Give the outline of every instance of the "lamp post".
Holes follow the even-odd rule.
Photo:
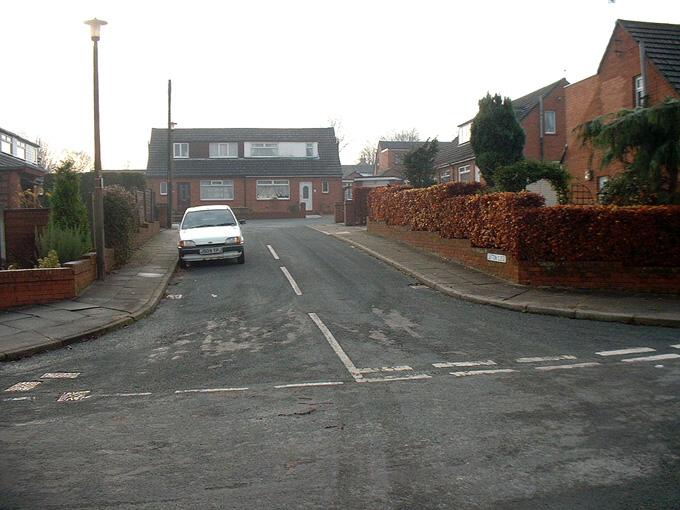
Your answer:
[[[172,131],[176,124],[171,119],[171,80],[168,80],[168,138],[167,143],[168,147],[167,160],[167,205],[166,209],[167,217],[167,225],[169,229],[172,229],[173,197],[173,160],[174,156],[172,138]]]
[[[101,26],[106,25],[107,21],[99,20],[95,18],[84,22],[91,28],[91,39],[93,42],[93,76],[94,120],[94,169],[95,175],[93,223],[95,241],[97,272],[97,278],[104,281],[106,277],[104,253],[105,253],[103,195],[103,183],[101,173],[100,126],[99,117],[99,91],[98,68],[98,42],[100,38],[100,30]]]

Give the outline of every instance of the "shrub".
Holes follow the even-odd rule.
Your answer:
[[[74,161],[66,158],[56,170],[54,178],[54,189],[50,198],[51,209],[53,222],[60,227],[67,229],[74,229],[84,231],[88,231],[88,223],[87,210],[80,196],[80,175],[74,169]]]
[[[550,182],[557,195],[560,204],[567,204],[569,192],[568,186],[571,175],[557,163],[548,163],[535,160],[521,160],[511,165],[502,167],[496,170],[494,178],[496,181],[496,187],[499,191],[514,192],[519,192],[525,190],[526,186],[530,184],[544,179]]]
[[[77,260],[91,249],[91,242],[89,232],[77,229],[69,228],[65,228],[55,222],[53,217],[48,225],[38,236],[38,252],[40,257],[47,258],[52,251],[56,252],[60,263]]]
[[[638,206],[632,207],[598,206],[587,207],[575,206],[556,206],[536,209],[526,213],[522,219],[521,234],[518,255],[521,259],[536,261],[572,262],[591,261],[621,261],[629,265],[672,267],[680,267],[680,206]]]
[[[122,265],[128,261],[132,253],[134,236],[137,231],[137,215],[134,195],[119,185],[105,187],[104,200],[104,222],[106,246],[114,249],[116,265]]]
[[[43,258],[38,258],[38,268],[56,268],[60,267],[60,263],[58,255],[55,250],[50,250],[47,256]]]

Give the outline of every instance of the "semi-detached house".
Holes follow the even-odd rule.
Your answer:
[[[342,173],[337,142],[333,128],[278,129],[274,128],[198,128],[194,129],[173,129],[171,134],[172,152],[172,169],[173,209],[179,213],[192,206],[222,204],[241,209],[250,218],[277,218],[297,216],[301,204],[305,204],[306,212],[312,214],[331,214],[335,203],[343,200]],[[168,178],[168,129],[152,129],[146,174],[149,185],[157,194],[159,204],[167,204]]]

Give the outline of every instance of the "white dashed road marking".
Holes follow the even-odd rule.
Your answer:
[[[675,344],[670,346],[673,348],[680,349],[680,344]]]
[[[127,397],[144,396],[148,396],[153,394],[150,392],[134,392],[132,393],[120,393],[106,394],[96,395],[99,397]]]
[[[641,347],[637,348],[633,348],[616,350],[604,351],[596,352],[597,355],[604,356],[614,356],[631,354],[649,352],[655,352],[655,349],[650,348],[646,347]]]
[[[517,358],[515,362],[522,363],[530,363],[550,361],[569,360],[574,360],[578,357],[571,355],[556,355],[558,356],[534,357],[529,357]]]
[[[307,387],[328,386],[332,386],[343,385],[343,382],[312,382],[308,383],[299,383],[280,385],[276,385],[273,387],[277,389],[290,388]]]
[[[279,260],[280,259],[278,255],[271,245],[267,245],[267,247],[275,260]]]
[[[496,365],[495,361],[489,360],[483,361],[473,361],[451,362],[433,363],[432,365],[436,368],[443,368],[462,367],[485,366],[489,366]]]
[[[41,382],[33,381],[27,382],[20,382],[8,388],[4,391],[8,392],[25,391],[29,391],[41,384]]]
[[[64,393],[58,398],[57,402],[65,402],[78,401],[83,400],[88,398],[90,394],[90,390],[84,391],[68,392]]]
[[[294,291],[296,295],[300,296],[302,293],[300,289],[295,281],[289,272],[286,268],[282,266],[280,268],[289,282]]]
[[[382,382],[405,381],[410,380],[416,380],[431,379],[431,376],[426,374],[417,374],[410,376],[387,376],[380,378],[369,378],[356,381],[359,382],[373,383]]]
[[[359,368],[358,371],[363,374],[382,372],[389,372],[408,371],[412,371],[413,369],[412,367],[406,365],[402,366],[387,367],[369,368]]]
[[[581,363],[560,365],[535,367],[536,370],[543,371],[548,371],[564,369],[584,368],[589,367],[600,366],[601,364],[597,362],[588,362],[586,363]]]
[[[470,371],[450,372],[451,375],[458,377],[462,377],[476,375],[490,375],[502,373],[506,373],[517,372],[513,369],[494,369],[492,370],[474,370]]]
[[[622,359],[621,362],[636,362],[653,361],[673,359],[680,358],[680,354],[661,354],[663,355],[657,355],[644,357],[632,358]]]
[[[199,389],[177,390],[174,392],[175,394],[198,393],[210,393],[227,392],[231,392],[244,391],[250,389],[247,387],[236,387],[234,388],[213,388]]]
[[[34,397],[30,396],[24,396],[22,397],[16,397],[6,398],[2,400],[6,402],[11,401],[29,401],[34,400]]]
[[[41,379],[73,379],[77,378],[80,374],[80,372],[56,372],[52,373],[46,373],[41,376]]]
[[[344,351],[333,335],[327,327],[321,320],[316,313],[308,313],[310,317],[320,330],[328,342],[331,347],[339,358],[352,377],[358,382],[363,379],[363,376],[351,360]]]

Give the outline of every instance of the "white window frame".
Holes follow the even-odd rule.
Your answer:
[[[556,112],[551,110],[545,110],[544,113],[544,134],[556,134],[557,130],[556,121]],[[549,125],[548,118],[552,116],[552,130],[549,129]]]
[[[331,191],[330,190],[329,181],[325,179],[323,180],[322,181],[322,193],[327,194]]]
[[[14,156],[23,160],[27,159],[26,158],[26,143],[15,139],[15,145]]]
[[[189,159],[189,144],[185,142],[177,142],[173,144],[173,155],[174,159]]]
[[[643,107],[644,97],[643,95],[644,91],[644,83],[643,78],[640,74],[634,78],[634,87],[635,107],[638,108]]]
[[[214,143],[209,143],[209,158],[213,159],[234,158],[238,158],[238,144],[235,142],[218,142]]]
[[[12,154],[12,137],[3,133],[0,133],[0,151],[8,154]]]
[[[607,176],[599,176],[597,179],[598,188],[598,192],[601,192],[609,181],[611,177]]]
[[[168,182],[166,181],[160,181],[159,188],[159,194],[162,196],[166,196],[168,193]]]
[[[465,165],[458,168],[458,176],[459,182],[471,182],[471,180],[462,181],[462,175],[469,175],[471,178],[471,165]]]
[[[28,144],[26,144],[26,161],[36,164],[37,164],[38,149],[32,145]]]
[[[274,179],[263,180],[256,180],[256,200],[290,200],[290,180]],[[276,193],[276,196],[261,196],[260,186],[266,186],[274,188],[274,192]],[[283,188],[287,188],[287,195],[283,193],[280,194],[276,192],[276,187]]]
[[[440,174],[440,182],[442,183],[446,183],[451,181],[451,173],[450,169],[445,171]]]
[[[199,184],[200,196],[200,201],[234,201],[234,180],[200,180]],[[204,196],[204,192],[211,188],[216,189],[221,189],[223,195],[230,195],[224,192],[230,190],[231,197],[226,196],[218,197],[208,197]]]
[[[458,145],[461,145],[470,141],[471,135],[471,123],[469,123],[459,127]]]
[[[311,143],[307,142],[305,147],[306,153],[306,157],[311,158],[312,158],[316,157],[315,150],[315,143]]]
[[[267,158],[278,157],[279,153],[278,143],[268,142],[259,142],[255,143],[250,143],[250,157],[259,158]],[[256,150],[270,150],[273,152],[270,154],[256,154]]]

